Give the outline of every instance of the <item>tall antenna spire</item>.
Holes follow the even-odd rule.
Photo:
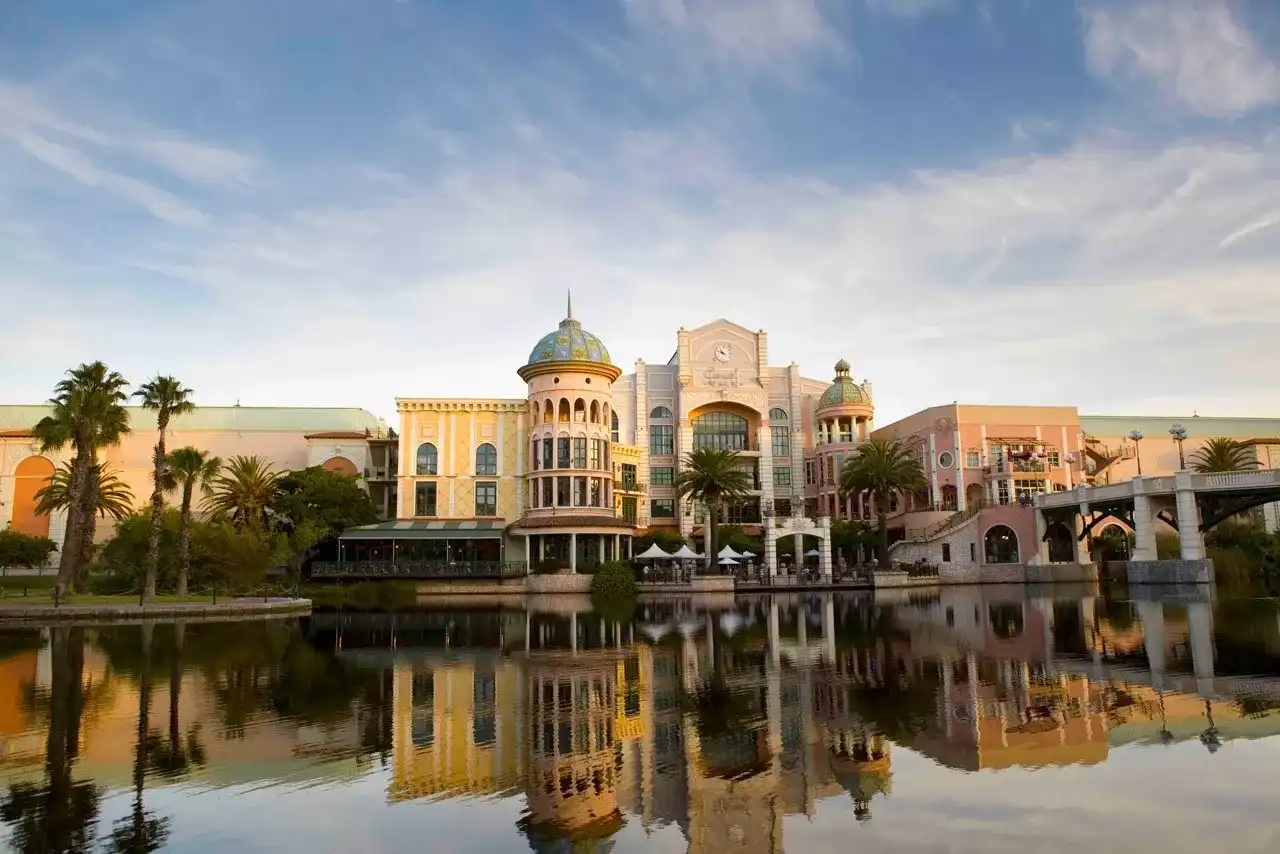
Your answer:
[[[571,290],[567,290],[567,312],[566,319],[573,320],[572,310]]]

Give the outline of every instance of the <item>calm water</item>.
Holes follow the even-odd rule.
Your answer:
[[[796,595],[649,606],[629,622],[492,607],[379,615],[344,613],[289,620],[0,630],[0,838],[16,850],[439,852],[570,852],[1050,851],[1275,852],[1280,846],[1280,599],[1120,602],[1086,588],[966,588],[887,601],[865,596]]]

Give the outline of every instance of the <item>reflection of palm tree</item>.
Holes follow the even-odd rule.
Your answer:
[[[78,752],[81,717],[84,707],[83,684],[84,628],[59,626],[52,629],[50,635],[51,689],[49,694],[46,745],[46,783],[42,788],[28,783],[12,785],[0,805],[0,819],[13,827],[12,844],[16,850],[33,854],[37,852],[88,851],[94,847],[95,826],[99,810],[99,793],[93,783],[74,783],[70,777]]]
[[[142,665],[140,674],[137,736],[133,774],[134,794],[133,808],[130,815],[116,822],[111,835],[110,851],[134,854],[159,850],[167,841],[169,833],[169,819],[157,817],[147,812],[144,805],[144,790],[149,748],[149,715],[152,685],[151,663],[152,638],[154,625],[149,622],[142,624]]]
[[[177,621],[173,627],[174,634],[170,668],[169,693],[168,743],[160,743],[157,738],[148,751],[153,769],[162,776],[173,778],[185,776],[193,765],[202,766],[205,762],[205,751],[200,739],[200,729],[198,724],[183,737],[180,720],[180,703],[182,680],[182,657],[186,626],[184,621]]]

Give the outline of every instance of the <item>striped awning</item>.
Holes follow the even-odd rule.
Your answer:
[[[443,520],[437,521],[415,520],[395,520],[347,529],[340,536],[340,540],[415,540],[438,539],[502,539],[506,523],[500,520]]]

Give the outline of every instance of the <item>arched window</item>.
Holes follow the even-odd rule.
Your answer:
[[[592,423],[596,424],[600,423],[600,411],[598,402],[593,400],[590,405],[589,420]]]
[[[729,412],[710,412],[693,419],[692,425],[694,450],[703,449],[743,451],[749,449],[748,440],[748,423],[745,418]]]
[[[585,403],[583,399],[579,398],[575,400],[573,417],[573,421],[577,423],[585,423],[587,419],[587,413]]]
[[[418,447],[416,457],[416,474],[420,476],[433,476],[438,474],[438,455],[436,447],[431,443],[423,443]]]
[[[785,422],[789,420],[787,413],[784,409],[776,407],[769,409],[769,417],[770,421],[774,421]]]
[[[611,441],[616,442],[620,442],[620,423],[616,411],[611,414]]]
[[[476,457],[475,474],[479,476],[497,476],[497,453],[495,447],[489,443],[483,443],[476,449]]]
[[[543,423],[554,423],[555,419],[554,414],[553,404],[550,400],[546,400],[544,410]]]
[[[984,539],[985,562],[989,564],[1015,564],[1019,562],[1019,550],[1017,534],[1006,525],[995,525],[986,532]]]
[[[570,406],[567,399],[561,399],[558,408],[558,421],[566,423],[570,421]]]
[[[659,405],[651,410],[650,415],[650,420],[672,419],[672,411],[666,406]]]

